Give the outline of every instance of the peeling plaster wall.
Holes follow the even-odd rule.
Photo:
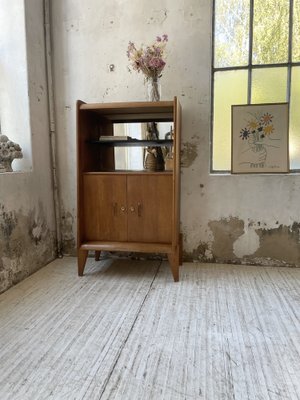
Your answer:
[[[127,45],[130,40],[138,44],[151,42],[157,35],[165,33],[169,35],[167,66],[162,77],[162,99],[170,99],[177,94],[183,108],[182,129],[182,180],[181,223],[184,236],[184,258],[205,261],[249,263],[264,265],[299,265],[300,180],[299,175],[247,176],[213,175],[209,173],[211,101],[211,34],[212,0],[158,0],[106,1],[88,0],[84,2],[77,0],[52,0],[52,6],[56,93],[56,105],[58,128],[60,177],[64,219],[63,232],[66,253],[74,253],[76,230],[76,192],[75,103],[78,98],[88,102],[134,101],[146,99],[142,75],[128,72],[126,53]],[[115,64],[114,72],[109,71],[109,64]]]
[[[29,115],[31,134],[31,142],[33,161],[33,170],[29,172],[8,173],[0,174],[0,293],[17,283],[55,258],[55,224],[51,178],[48,109],[46,84],[43,15],[43,0],[26,0],[25,4],[26,24],[26,35],[28,70]],[[14,111],[16,116],[26,112],[26,109],[19,108]],[[13,25],[14,14],[11,21],[8,17],[6,23]]]
[[[198,192],[204,191],[201,201],[201,208],[193,216],[187,210],[196,207],[193,198],[183,191],[183,203],[187,202],[186,216],[184,229],[185,243],[185,251],[187,255],[192,254],[194,259],[198,259],[204,261],[211,260],[219,262],[227,262],[264,265],[300,266],[299,218],[300,212],[298,199],[300,190],[299,178],[297,175],[281,176],[269,176],[208,176],[203,189],[199,188]],[[206,254],[200,249],[196,254],[194,250],[198,245],[198,238],[207,245]],[[189,228],[189,223],[193,225],[192,232]]]

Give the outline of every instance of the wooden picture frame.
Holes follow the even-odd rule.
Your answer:
[[[289,167],[289,104],[287,103],[270,103],[266,104],[238,105],[232,105],[231,120],[231,129],[232,133],[231,142],[231,173],[235,174],[270,173],[289,173]]]

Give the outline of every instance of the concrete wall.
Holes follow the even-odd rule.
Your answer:
[[[209,154],[211,107],[210,85],[211,75],[211,24],[212,0],[135,0],[130,1],[118,0],[104,1],[94,0],[52,0],[56,103],[59,149],[60,188],[63,212],[63,234],[66,253],[74,253],[76,230],[76,220],[75,100],[81,99],[87,102],[103,102],[145,100],[145,90],[142,76],[136,73],[128,73],[126,51],[129,39],[137,44],[151,42],[158,35],[165,33],[169,35],[167,66],[162,77],[162,99],[170,99],[177,94],[183,108],[182,171],[182,196],[181,221],[184,238],[184,253],[186,258],[207,261],[289,265],[299,265],[300,183],[299,175],[247,176],[213,175],[209,173]],[[110,72],[109,64],[115,64],[114,72]]]
[[[16,40],[12,45],[12,38],[8,36],[6,41],[1,38],[1,44],[8,46],[0,49],[3,54],[11,52],[24,55],[24,60],[10,65],[11,71],[5,71],[17,77],[20,73],[20,69],[26,71],[23,84],[19,82],[11,88],[14,98],[22,97],[21,102],[1,103],[3,107],[12,107],[3,111],[5,115],[14,114],[15,120],[19,125],[18,130],[29,130],[29,135],[20,136],[17,141],[23,146],[32,149],[32,170],[26,172],[0,173],[0,293],[54,259],[55,255],[55,224],[51,178],[47,88],[45,70],[44,36],[43,17],[43,5],[41,0],[26,0],[25,5],[26,27],[26,47],[25,40]],[[16,17],[24,15],[24,2],[16,0],[14,6],[18,3],[14,12],[7,13],[7,17],[2,20],[2,33],[12,31],[17,23]],[[1,0],[1,7],[12,7],[12,2],[7,0]],[[13,139],[14,130],[6,133]],[[25,62],[27,57],[28,69]],[[21,104],[28,104],[22,108]]]

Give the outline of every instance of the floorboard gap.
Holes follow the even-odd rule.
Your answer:
[[[135,318],[129,331],[124,341],[120,347],[119,351],[113,364],[109,372],[102,389],[100,393],[99,400],[101,400],[102,397],[105,392],[106,388],[109,383],[110,379],[121,356],[123,350],[126,345],[131,334],[133,330],[140,313],[144,306],[158,274],[161,266],[162,264],[162,260],[161,260],[158,265],[157,269],[149,286],[149,288],[136,314]]]

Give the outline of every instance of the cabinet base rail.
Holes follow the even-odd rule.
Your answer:
[[[106,242],[90,241],[80,245],[77,252],[78,254],[78,275],[83,276],[85,266],[89,250],[90,251],[95,251],[95,260],[99,261],[101,251],[125,251],[147,253],[160,253],[167,254],[168,259],[171,269],[174,281],[179,282],[179,267],[182,263],[182,238],[180,237],[179,245],[173,246],[171,244],[157,243],[113,242]]]

